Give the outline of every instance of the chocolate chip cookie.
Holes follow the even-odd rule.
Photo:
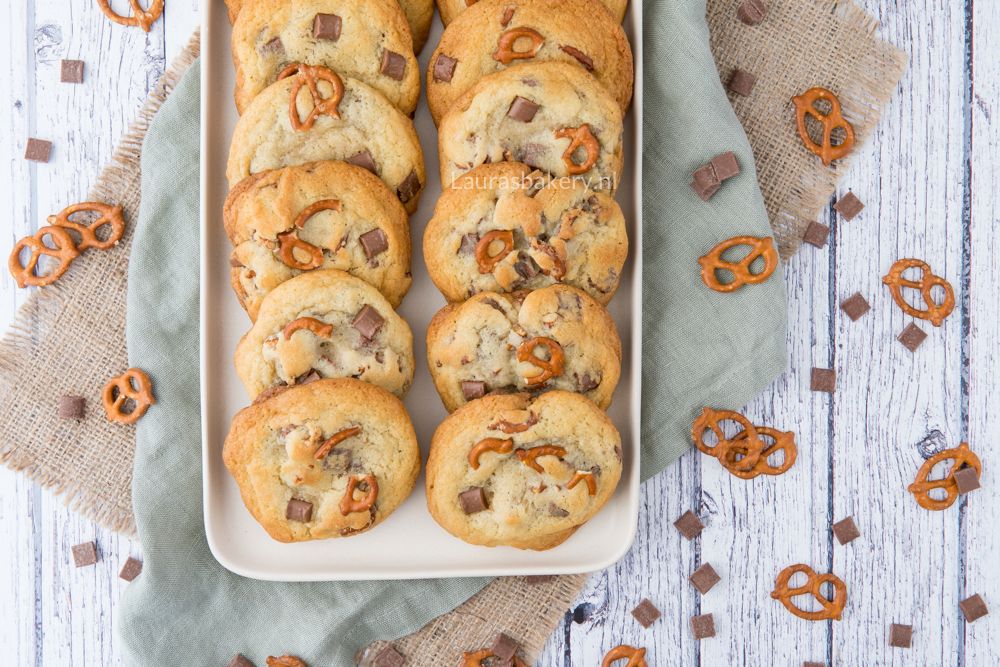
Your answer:
[[[467,404],[441,422],[433,437],[427,466],[426,487],[428,507],[435,520],[451,534],[471,544],[541,550],[557,546],[600,510],[613,493],[622,473],[621,437],[606,414],[581,395],[554,390],[533,399],[526,394],[490,396]]]
[[[258,399],[262,393],[327,377],[352,377],[374,384],[403,397],[412,382],[414,367],[412,334],[408,325],[376,289],[364,281],[339,270],[323,269],[303,273],[277,286],[263,300],[255,323],[237,346],[234,360],[237,373],[252,400]]]
[[[629,107],[633,86],[633,60],[630,46],[623,29],[610,15],[602,11],[598,0],[482,0],[471,7],[446,29],[429,62],[427,73],[428,101],[434,121],[438,122],[456,100],[467,90],[485,76],[516,64],[550,61],[566,62],[582,68],[598,79],[617,101],[623,112]],[[528,115],[533,107],[521,105],[522,115]]]
[[[261,173],[244,179],[229,193],[224,210],[225,229],[234,247],[231,257],[231,284],[241,304],[252,319],[256,319],[261,302],[273,288],[303,272],[318,269],[340,269],[364,280],[379,290],[393,307],[397,307],[410,286],[410,239],[408,219],[404,208],[380,180],[362,168],[336,161],[310,163]]]
[[[592,190],[581,179],[551,178],[520,163],[505,162],[480,166],[459,177],[452,187],[444,190],[423,235],[424,260],[433,281],[448,301],[460,301],[478,292],[528,290],[561,283],[581,288],[602,304],[607,304],[616,291],[629,246],[623,213],[610,194]]]
[[[482,3],[475,0],[436,0],[443,23],[446,27],[468,8],[477,6]],[[627,0],[602,0],[601,4],[619,25],[624,18],[628,4]],[[592,19],[592,13],[574,17],[574,21],[578,26]],[[227,2],[237,2],[240,0],[227,0]]]
[[[278,80],[255,97],[239,120],[234,131],[227,168],[227,177],[231,188],[248,176],[269,170],[317,161],[342,160],[365,168],[379,176],[397,196],[409,213],[415,210],[425,179],[422,151],[412,121],[373,88],[351,77],[342,77],[329,68],[307,65],[290,65]]]
[[[405,114],[413,114],[420,91],[419,66],[413,53],[407,21],[395,0],[255,0],[242,11],[233,27],[232,51],[236,74],[235,101],[240,112],[291,63],[304,63],[328,67],[342,76],[351,77],[368,84],[380,92]]]
[[[442,185],[446,187],[462,174],[481,164],[508,161],[522,162],[555,176],[580,176],[592,189],[613,192],[619,183],[622,169],[622,110],[610,93],[583,68],[563,62],[538,62],[510,67],[485,77],[460,96],[442,119],[439,129],[439,154]]]
[[[223,461],[237,483],[247,509],[275,541],[288,542],[351,536],[370,529],[383,521],[410,495],[420,470],[420,456],[414,429],[401,401],[389,392],[367,383],[351,379],[326,379],[290,388],[242,410],[234,418],[223,449]]]
[[[582,291],[565,285],[555,285],[528,292],[517,292],[513,294],[481,293],[460,304],[451,304],[439,311],[431,321],[427,335],[428,364],[437,390],[449,412],[492,391],[536,393],[556,389],[581,393],[603,409],[609,406],[620,375],[621,363],[621,345],[614,321],[604,307]]]

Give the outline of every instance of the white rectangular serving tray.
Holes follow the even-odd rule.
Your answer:
[[[619,560],[631,546],[636,532],[639,494],[641,343],[641,222],[642,32],[641,1],[632,0],[625,22],[635,58],[635,95],[624,129],[625,170],[617,198],[625,214],[631,245],[618,292],[609,307],[623,340],[623,373],[609,414],[621,432],[624,448],[624,469],[619,488],[603,510],[562,545],[544,552],[474,546],[461,542],[436,524],[426,509],[423,474],[410,497],[377,528],[354,537],[286,544],[272,540],[250,515],[222,461],[222,449],[232,416],[250,402],[231,363],[236,343],[251,325],[230,287],[228,259],[231,249],[222,224],[223,204],[228,190],[225,174],[231,136],[238,117],[233,102],[234,71],[230,53],[230,28],[223,0],[203,1],[201,105],[201,264],[200,341],[204,517],[208,543],[216,559],[229,570],[250,578],[282,581],[369,580],[582,573],[602,569]],[[428,180],[417,212],[410,217],[413,242],[413,285],[399,311],[413,329],[417,372],[405,404],[414,423],[425,462],[432,432],[446,415],[426,367],[425,332],[432,315],[446,303],[429,278],[422,257],[422,234],[441,190],[438,172],[437,133],[422,95],[415,122],[423,148]],[[422,76],[443,29],[437,15],[420,60]]]

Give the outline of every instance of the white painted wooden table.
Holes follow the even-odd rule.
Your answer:
[[[625,561],[594,578],[551,639],[539,666],[596,666],[607,648],[623,642],[646,646],[651,665],[798,665],[810,659],[840,665],[1000,665],[1000,477],[994,471],[1000,460],[1000,194],[1000,2],[985,0],[863,0],[883,24],[881,34],[910,53],[910,67],[871,144],[863,148],[846,183],[868,206],[857,220],[841,224],[829,211],[822,221],[834,227],[830,248],[806,248],[784,268],[789,290],[789,371],[747,409],[753,421],[797,432],[801,452],[792,472],[744,483],[693,451],[645,486],[638,541]],[[8,48],[0,49],[0,151],[0,207],[6,212],[0,255],[58,209],[84,195],[149,89],[197,25],[197,0],[168,0],[166,14],[149,35],[108,23],[91,0],[12,0],[0,8],[0,31]],[[140,547],[77,517],[49,494],[0,467],[0,647],[6,664],[92,667],[121,664],[114,640],[115,608],[125,583],[116,577],[121,562]],[[955,285],[959,307],[940,330],[921,324],[931,336],[914,355],[894,340],[908,321],[879,282],[896,258],[922,257]],[[920,510],[905,489],[922,460],[916,444],[937,429],[950,447],[966,439],[985,461],[984,488],[945,512]],[[835,572],[847,582],[850,594],[843,621],[814,623],[797,620],[769,597],[777,571],[797,561]],[[695,543],[680,539],[671,522],[689,507],[706,517],[707,529]],[[70,545],[97,538],[104,556],[97,567],[75,570],[69,559]],[[4,271],[0,281],[0,325],[6,326],[25,296]],[[814,366],[837,368],[839,389],[833,397],[808,391],[809,369]],[[703,562],[712,563],[723,580],[703,598],[687,583],[687,575]],[[55,141],[51,164],[36,166],[21,159],[29,135]],[[995,613],[966,626],[957,601],[978,591]],[[874,305],[870,314],[853,324],[838,310],[839,301],[858,290]],[[665,612],[659,623],[644,631],[628,612],[647,595]],[[88,80],[81,87],[58,83],[61,58],[86,60]],[[833,540],[829,526],[847,515],[854,515],[863,536],[845,547]],[[719,635],[699,643],[691,637],[689,617],[713,612]],[[913,649],[888,648],[888,625],[894,622],[914,625]]]

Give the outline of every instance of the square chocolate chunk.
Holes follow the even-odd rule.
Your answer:
[[[730,91],[738,95],[746,97],[750,95],[756,83],[756,77],[748,72],[738,68],[732,72],[727,86]]]
[[[280,37],[275,37],[262,45],[259,49],[262,55],[274,54],[275,55],[284,54],[284,46]]]
[[[693,174],[690,186],[703,201],[709,201],[713,195],[717,192],[721,185],[714,168],[711,163],[699,167]]]
[[[344,160],[349,163],[363,168],[377,175],[377,168],[369,151],[365,150],[353,155]]]
[[[406,659],[394,646],[388,645],[381,650],[375,657],[372,663],[373,667],[402,667],[405,663]]]
[[[463,397],[468,401],[481,398],[486,394],[486,384],[482,381],[469,381],[462,381],[461,386]]]
[[[691,617],[691,626],[695,638],[700,640],[706,638],[712,637],[716,634],[713,615],[711,613]]]
[[[367,304],[365,304],[352,321],[352,326],[367,340],[372,340],[384,324],[385,320],[374,308]]]
[[[83,83],[84,79],[84,73],[85,65],[84,61],[78,60],[61,60],[61,82],[77,84]]]
[[[826,667],[826,664],[823,662],[811,661],[803,662],[802,667]]]
[[[728,151],[713,158],[711,164],[715,172],[716,179],[721,182],[739,174],[740,170],[736,156],[732,151]]]
[[[561,45],[560,49],[575,59],[589,71],[594,71],[594,64],[592,58],[573,46],[567,45]]]
[[[803,237],[803,241],[818,248],[823,248],[827,244],[830,232],[830,227],[817,222],[813,221],[807,227]]]
[[[286,509],[286,519],[290,521],[304,522],[308,522],[312,520],[313,503],[299,499],[293,498],[289,500]]]
[[[332,14],[317,13],[314,19],[313,30],[313,37],[320,40],[337,41],[341,34],[342,24],[342,20],[340,16]]]
[[[761,23],[767,14],[767,8],[763,0],[743,0],[737,11],[738,18],[746,25],[755,26]]]
[[[464,513],[469,514],[473,514],[485,510],[488,506],[484,490],[480,487],[474,487],[458,494],[459,502]]]
[[[494,655],[501,663],[506,664],[512,660],[520,647],[518,642],[504,633],[499,633],[496,637],[492,645],[491,650]]]
[[[59,401],[57,414],[60,419],[64,419],[81,420],[85,415],[85,400],[83,397],[74,395],[65,395],[60,397]]]
[[[899,335],[897,338],[902,345],[913,353],[924,341],[928,335],[918,326],[913,323],[909,323]]]
[[[433,73],[434,80],[440,82],[451,82],[458,62],[457,59],[452,58],[444,54],[439,54],[435,62]]]
[[[533,585],[537,585],[549,583],[555,579],[555,575],[527,575],[522,578],[526,584]]]
[[[851,192],[849,192],[834,204],[834,209],[840,213],[843,218],[847,221],[853,220],[863,209],[865,205]]]
[[[690,575],[689,579],[694,586],[701,594],[705,594],[717,583],[722,579],[709,563],[705,563],[697,569]]]
[[[539,108],[539,105],[521,96],[516,96],[508,109],[507,116],[511,118],[522,122],[529,123],[532,121]]]
[[[49,161],[53,145],[51,142],[34,138],[29,138],[26,145],[25,155],[25,159],[32,161],[41,162],[45,163]]]
[[[704,528],[704,525],[697,515],[689,510],[680,516],[673,524],[683,536],[689,540],[692,540],[700,534]]]
[[[378,227],[360,235],[359,239],[368,260],[371,260],[388,249],[388,241],[385,232]]]
[[[835,536],[841,545],[845,545],[852,541],[860,536],[860,532],[857,527],[852,517],[848,517],[832,525],[832,529]]]
[[[389,77],[398,81],[403,79],[406,64],[406,60],[402,55],[393,51],[387,49],[384,50],[380,69],[381,73]]]
[[[236,654],[231,660],[227,667],[256,667],[253,662],[248,659],[241,654]]]
[[[71,548],[74,563],[77,568],[96,564],[99,560],[96,543],[92,541],[76,545]]]
[[[123,580],[131,582],[142,572],[142,561],[129,557],[120,571],[119,576]]]
[[[833,369],[813,368],[811,372],[811,390],[817,392],[834,393],[836,386],[836,374]]]
[[[860,293],[856,292],[841,303],[840,308],[852,321],[856,321],[870,310],[870,305],[864,297]]]
[[[981,487],[979,476],[975,469],[970,467],[964,467],[954,473],[953,478],[956,484],[957,490],[960,495],[964,495]]]
[[[419,179],[415,172],[411,170],[409,174],[397,188],[397,195],[401,202],[405,204],[415,197],[420,190],[421,186]]]
[[[972,622],[988,614],[988,608],[984,600],[978,593],[960,602],[959,605],[967,622]]]
[[[635,618],[644,628],[648,628],[661,617],[661,612],[649,599],[645,598],[630,612]]]
[[[910,648],[912,641],[912,626],[892,623],[890,626],[890,631],[889,642],[890,646],[900,648]]]

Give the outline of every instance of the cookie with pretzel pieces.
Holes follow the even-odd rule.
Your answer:
[[[427,335],[428,364],[437,390],[447,409],[453,411],[467,402],[493,391],[518,391],[535,393],[555,389],[581,393],[605,410],[609,405],[620,375],[621,361],[621,343],[613,320],[607,310],[584,292],[565,285],[555,285],[537,290],[511,294],[481,293],[460,304],[446,305],[431,321]]]
[[[273,539],[288,542],[349,536],[371,529],[391,514],[410,495],[419,473],[420,457],[415,432],[401,401],[390,393],[371,384],[352,379],[325,379],[293,387],[240,411],[234,418],[223,449],[223,461],[239,486],[245,506]]]
[[[582,289],[599,302],[607,305],[616,291],[628,251],[628,238],[623,213],[613,198],[605,192],[595,191],[579,179],[551,179],[521,163],[484,164],[465,174],[441,194],[423,237],[424,260],[433,281],[448,301],[457,302],[479,292],[529,290],[562,283]]]
[[[227,168],[227,177],[231,188],[248,176],[275,169],[318,161],[342,160],[367,168],[381,178],[409,212],[415,210],[426,178],[421,148],[412,121],[375,89],[356,79],[340,75],[326,67],[292,64],[284,71],[281,78],[259,94],[246,109],[235,127]]]
[[[426,76],[428,104],[435,122],[439,122],[455,100],[483,77],[513,65],[531,62],[560,61],[585,69],[610,92],[624,112],[630,104],[633,85],[633,59],[630,45],[623,29],[610,15],[602,11],[599,0],[480,0],[446,29],[429,62]]]
[[[405,15],[412,37],[414,52],[419,53],[426,41],[433,16],[434,5],[433,0],[399,0],[398,4]],[[229,22],[235,24],[244,6],[252,6],[262,0],[225,0],[228,11]],[[621,0],[607,0],[610,1],[623,1]]]
[[[300,62],[325,66],[345,76],[360,80],[378,90],[404,114],[411,114],[415,109],[420,90],[419,64],[413,54],[409,26],[396,0],[254,0],[239,16],[233,27],[232,52],[236,73],[235,96],[237,108],[241,113],[254,97],[275,81],[289,63]]]
[[[427,468],[426,487],[428,507],[435,520],[451,534],[471,544],[545,550],[561,544],[602,508],[615,490],[622,472],[621,437],[606,414],[580,394],[555,390],[533,398],[527,394],[491,395],[467,404],[445,419],[438,427],[432,439]]]
[[[224,210],[224,225],[234,248],[231,258],[231,279],[233,288],[251,319],[255,319],[263,299],[277,286],[295,276],[315,268],[344,270],[378,288],[394,308],[398,306],[411,284],[410,267],[411,246],[408,219],[404,208],[381,181],[366,170],[343,162],[333,161],[312,163],[260,173],[243,180],[229,193]]]
[[[237,373],[253,401],[266,391],[327,377],[352,377],[373,383],[399,396],[403,396],[412,382],[414,367],[411,329],[376,289],[362,280],[339,270],[322,269],[303,273],[279,285],[263,299],[255,324],[237,345],[234,361]]]
[[[447,27],[469,8],[477,6],[483,2],[475,0],[436,0],[437,7],[441,15],[442,23]],[[628,0],[601,0],[600,4],[619,25],[623,20],[627,9]],[[573,16],[569,21],[573,24],[581,27],[588,21],[593,20],[593,13]],[[240,0],[227,0],[227,2],[238,1]],[[580,20],[585,17],[585,21]]]
[[[447,187],[463,174],[481,164],[508,161],[522,162],[554,176],[579,176],[594,190],[613,192],[619,184],[623,163],[623,129],[621,108],[612,95],[582,67],[563,62],[539,62],[513,66],[483,78],[457,99],[441,121],[439,129],[439,154],[442,185]]]

